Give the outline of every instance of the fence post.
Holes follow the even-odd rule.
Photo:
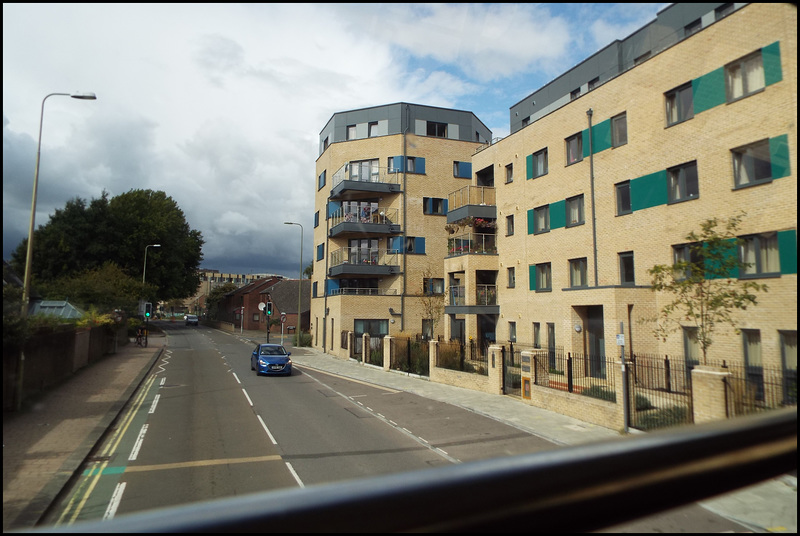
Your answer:
[[[573,393],[573,369],[571,353],[569,351],[567,359],[567,378],[568,392]]]
[[[671,377],[670,362],[668,356],[665,356],[665,373],[666,391],[671,393]]]

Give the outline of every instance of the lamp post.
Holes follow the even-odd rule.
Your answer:
[[[40,122],[33,188],[30,220],[27,247],[21,311],[21,318],[27,318],[30,295],[30,287],[33,243],[38,184],[44,111],[45,101],[52,96],[64,96],[84,100],[95,100],[97,96],[93,93],[52,93],[45,96],[42,101],[40,117]],[[15,393],[15,407],[18,411],[22,406],[23,395],[23,376],[25,356],[24,350],[19,353],[17,369],[17,387]]]
[[[144,257],[143,276],[142,280],[143,286],[143,291],[144,291],[147,257],[147,248],[152,247],[156,248],[160,248],[162,246],[159,244],[152,244],[145,247]],[[145,340],[144,345],[146,348],[148,344],[149,328],[149,318],[146,313],[147,306],[145,301],[145,320],[146,324],[145,331]]]
[[[32,256],[36,206],[37,200],[39,169],[40,165],[41,145],[45,101],[52,96],[68,96],[72,98],[84,100],[96,100],[96,95],[93,93],[51,93],[44,97],[41,107],[40,122],[33,188],[30,219],[25,268],[22,301],[22,309],[21,313],[23,318],[27,316],[29,303]]]
[[[303,235],[304,231],[303,227],[300,223],[290,222],[283,222],[287,225],[296,225],[300,227],[301,231],[300,263],[300,268],[298,286],[298,294],[297,317],[297,324],[295,333],[296,337],[295,343],[298,347],[300,344],[301,310],[301,300],[302,282],[303,266],[302,262],[303,240]]]

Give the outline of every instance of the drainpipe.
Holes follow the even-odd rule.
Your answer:
[[[405,331],[404,326],[405,321],[404,308],[404,304],[406,292],[407,280],[407,254],[405,245],[407,238],[407,218],[408,220],[407,206],[407,134],[410,122],[409,110],[409,105],[406,103],[406,123],[403,132],[403,245],[403,271],[402,278],[403,286],[401,294],[401,315],[400,319],[401,323],[400,328],[402,333]]]
[[[328,310],[327,303],[328,298],[327,285],[329,264],[330,248],[330,221],[328,215],[330,200],[330,195],[329,193],[325,208],[326,233],[325,240],[325,266],[322,280],[323,284],[324,306],[323,314],[322,347],[322,351],[326,352],[327,330],[327,314]],[[299,327],[296,332],[299,334]]]
[[[591,108],[586,111],[587,114],[589,127],[589,149],[590,171],[590,185],[591,195],[592,217],[593,249],[593,253],[594,257],[593,261],[595,286],[599,286],[597,258],[598,260],[597,245],[596,207],[595,198],[594,165],[593,160],[593,144],[592,121],[593,110]]]

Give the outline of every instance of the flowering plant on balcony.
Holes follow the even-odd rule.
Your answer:
[[[488,220],[480,218],[475,218],[473,223],[475,228],[495,229],[497,226],[496,221],[492,220]]]

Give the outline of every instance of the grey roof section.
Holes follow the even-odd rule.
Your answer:
[[[298,285],[302,284],[301,296],[300,301],[301,313],[307,313],[310,309],[310,300],[311,280],[305,279],[301,281],[284,279],[261,291],[261,294],[270,294],[272,300],[277,306],[280,312],[288,314],[296,314],[298,305]]]
[[[81,318],[85,312],[66,301],[42,300],[40,301],[32,302],[29,307],[29,315],[33,315],[42,314],[50,316],[55,316],[60,318],[77,319]]]
[[[718,9],[728,5],[732,13],[748,3],[674,3],[661,10],[655,19],[622,40],[616,40],[515,104],[510,109],[510,133],[515,133],[523,127],[560,108],[573,100],[572,92],[576,92],[579,96],[633,68],[646,59],[692,36],[685,30],[688,25],[698,23],[699,31],[716,22]],[[729,13],[728,9],[721,9],[720,13]]]

